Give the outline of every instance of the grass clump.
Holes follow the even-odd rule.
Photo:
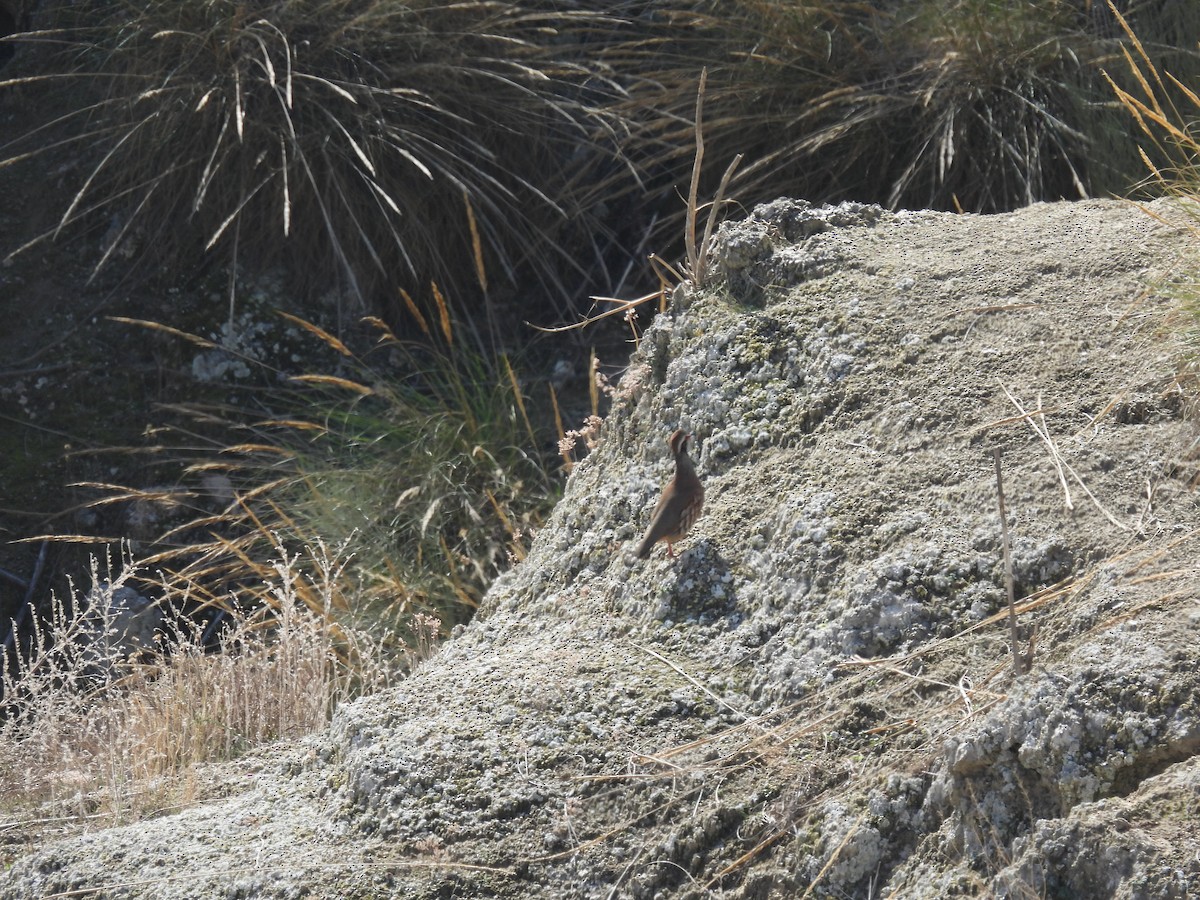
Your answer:
[[[242,607],[270,606],[270,592],[256,587],[271,576],[271,560],[317,544],[354,547],[353,557],[337,573],[342,589],[331,605],[319,593],[297,592],[307,607],[339,628],[373,633],[399,655],[427,640],[431,624],[436,635],[469,618],[491,581],[524,554],[527,541],[559,495],[554,435],[506,356],[487,358],[458,342],[449,309],[439,290],[441,316],[420,323],[431,332],[422,342],[401,340],[378,318],[368,323],[374,346],[362,355],[317,325],[287,317],[336,362],[326,372],[286,376],[249,355],[240,361],[263,375],[246,392],[244,404],[196,403],[174,407],[180,423],[160,430],[148,456],[193,486],[190,514],[168,516],[142,565],[169,569],[171,584],[186,585],[191,601],[224,607],[226,593],[235,589]],[[162,490],[127,490],[111,495],[105,501],[160,503]],[[218,486],[216,504],[202,500],[206,483]],[[215,344],[191,334],[207,358]]]
[[[1141,141],[1138,149],[1145,174],[1141,186],[1143,195],[1172,197],[1181,202],[1176,206],[1193,237],[1200,237],[1200,127],[1197,123],[1200,112],[1200,97],[1195,58],[1177,56],[1172,71],[1158,61],[1127,18],[1111,7],[1130,44],[1123,54],[1124,68],[1110,73],[1110,84],[1123,110],[1132,118]],[[1196,352],[1200,339],[1200,278],[1192,267],[1175,274],[1165,288],[1179,299],[1182,321],[1178,328],[1186,351],[1176,378],[1177,385],[1187,390],[1193,415],[1200,386],[1200,364]],[[1169,223],[1176,228],[1182,221],[1176,217]],[[1161,220],[1159,213],[1149,213]]]
[[[230,759],[269,742],[310,733],[324,724],[337,702],[387,683],[398,672],[368,636],[342,629],[335,632],[328,620],[314,613],[301,598],[312,593],[328,606],[339,602],[339,576],[347,558],[316,545],[303,557],[279,555],[262,589],[272,602],[251,615],[232,615],[208,640],[182,618],[158,627],[158,641],[135,652],[126,636],[123,594],[137,582],[132,566],[104,579],[93,562],[90,591],[55,599],[50,613],[19,646],[7,646],[0,655],[4,715],[0,719],[0,758],[10,776],[0,788],[0,802],[11,827],[27,820],[34,829],[48,817],[124,822],[196,800],[213,788],[196,780],[194,764]],[[186,594],[168,588],[159,607],[167,609],[187,601]]]
[[[433,278],[458,296],[475,287],[461,261],[478,248],[492,269],[511,275],[524,266],[554,277],[566,254],[557,251],[559,230],[587,219],[589,168],[602,159],[609,119],[589,99],[607,84],[603,66],[582,63],[576,47],[604,16],[506,0],[318,2],[119,0],[111,3],[50,3],[29,40],[40,43],[36,73],[9,83],[60,86],[65,112],[49,125],[9,145],[10,160],[64,146],[83,156],[86,173],[51,235],[78,224],[104,235],[100,268],[118,254],[185,271],[209,259],[259,270],[280,262],[302,283],[321,292],[336,283],[373,312],[381,307],[379,285],[427,285]]]
[[[670,21],[683,29],[660,40],[661,53],[644,64],[652,99],[631,92],[654,111],[637,137],[652,166],[669,172],[672,185],[684,183],[689,148],[689,111],[702,64],[709,72],[706,106],[706,139],[715,177],[740,152],[747,160],[730,184],[730,194],[746,205],[793,195],[817,202],[855,200],[895,207],[995,212],[1042,200],[1072,199],[1124,191],[1137,177],[1136,147],[1123,118],[1117,114],[1101,68],[1120,54],[1125,38],[1107,7],[1084,0],[973,0],[861,3],[827,0],[819,3],[679,4]],[[1134,3],[1131,14],[1162,38],[1149,46],[1152,57],[1195,58],[1194,47],[1181,36],[1200,25],[1200,14],[1169,5]]]
[[[745,206],[782,196],[990,212],[1044,200],[1122,193],[1136,177],[1136,147],[1100,73],[1129,43],[1112,10],[1092,0],[906,0],[731,3],[726,0],[662,0],[562,6],[526,0],[341,0],[184,3],[120,0],[113,3],[50,3],[38,14],[40,30],[25,36],[29,73],[2,86],[63,86],[46,105],[66,110],[48,124],[5,145],[8,162],[52,151],[74,157],[76,185],[49,236],[87,227],[100,241],[99,268],[121,256],[187,273],[197,266],[238,264],[251,275],[277,263],[314,296],[334,286],[396,327],[407,319],[395,287],[403,287],[428,316],[436,311],[430,283],[442,285],[460,320],[503,331],[518,321],[577,318],[580,294],[626,289],[629,257],[676,244],[691,159],[692,104],[705,69],[709,174],[701,192],[713,197],[719,176],[740,153],[745,161],[729,183],[729,195]],[[1188,5],[1133,1],[1125,14],[1145,34],[1148,57],[1193,67],[1200,13]]]
[[[1149,143],[1138,148],[1148,176],[1147,184],[1159,192],[1194,198],[1200,193],[1200,131],[1196,124],[1196,116],[1200,111],[1200,98],[1194,85],[1195,70],[1176,74],[1158,65],[1146,45],[1137,35],[1128,20],[1112,6],[1112,10],[1129,40],[1130,46],[1122,53],[1126,71],[1115,70],[1106,76],[1121,106],[1133,118],[1141,138]]]
[[[424,344],[400,340],[378,320],[370,322],[375,346],[361,356],[320,327],[292,318],[293,325],[341,361],[329,374],[304,374],[288,379],[245,349],[189,334],[190,342],[206,360],[222,353],[253,371],[244,406],[229,402],[173,407],[182,424],[156,430],[150,458],[181,475],[182,488],[165,486],[110,494],[99,509],[135,504],[162,510],[161,533],[116,575],[103,579],[93,566],[91,591],[59,601],[3,654],[0,760],[15,774],[0,797],[10,818],[29,822],[55,816],[126,821],[200,798],[206,791],[191,772],[194,764],[233,758],[273,741],[310,733],[324,724],[337,703],[386,685],[432,653],[454,624],[468,619],[491,580],[524,553],[525,541],[557,497],[558,481],[549,467],[555,441],[542,435],[537,411],[507,358],[485,359],[456,344],[453,319],[444,299]],[[126,590],[134,590],[162,612],[155,641],[122,642]],[[225,383],[220,390],[235,400],[238,387]],[[545,446],[547,459],[525,447]]]

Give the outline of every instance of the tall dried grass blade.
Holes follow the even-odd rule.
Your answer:
[[[550,394],[552,410],[554,415],[555,425],[558,440],[561,446],[566,438],[561,412],[556,392],[552,384],[548,384],[548,388]],[[569,466],[571,461],[567,460]]]
[[[300,375],[289,377],[290,381],[315,384],[324,384],[344,388],[364,396],[374,394],[374,389],[342,377],[321,375]]]
[[[1123,15],[1112,0],[1106,0],[1110,10],[1113,13],[1126,36],[1145,62],[1150,72],[1159,86],[1165,90],[1165,86],[1161,80],[1155,67],[1140,40]],[[1146,89],[1149,96],[1154,99],[1155,95],[1147,85]],[[1155,99],[1156,109],[1160,109]],[[1142,80],[1138,71],[1139,80]]]
[[[286,147],[282,136],[279,141],[280,153],[281,200],[283,223],[283,234],[285,238],[290,235],[292,206],[290,193],[289,170]]]
[[[92,184],[106,166],[118,153],[125,143],[133,138],[149,120],[143,120],[136,124],[127,131],[92,169],[84,183],[75,194],[52,234],[57,239],[63,227],[72,220],[72,216],[83,200],[90,192]]]
[[[277,310],[280,316],[314,335],[344,357],[353,357],[352,353],[341,340],[315,324],[282,310]]]
[[[254,38],[259,45],[262,52],[263,66],[267,76],[268,83],[272,88],[276,87],[277,81],[275,68],[269,51],[263,38],[258,35],[254,35]]]
[[[430,328],[425,318],[417,306],[409,293],[403,288],[398,288],[399,294],[404,301],[407,309],[417,322],[418,326],[425,335],[430,336],[431,334]]]
[[[1143,105],[1115,83],[1107,73],[1102,73],[1108,82],[1118,100],[1134,118],[1140,130],[1149,136],[1154,137],[1152,130],[1148,127],[1139,107]]]
[[[370,187],[374,194],[378,197],[397,215],[404,215],[398,202],[373,178],[364,176],[365,183]],[[394,228],[391,232],[395,235]]]
[[[229,116],[223,118],[221,126],[215,138],[204,169],[201,174],[196,193],[192,203],[192,212],[197,212],[201,207],[209,189],[213,182],[215,174],[220,165],[216,160],[223,145],[229,122]]]
[[[273,573],[273,569],[268,565],[261,563],[249,556],[239,544],[220,535],[214,535],[213,542],[228,553],[234,556],[245,568],[249,572],[260,578],[267,578]],[[277,540],[271,532],[262,527],[260,523],[256,523],[260,529],[277,546]]]
[[[380,342],[386,342],[399,343],[398,339],[388,324],[383,320],[375,316],[365,316],[360,320],[364,323],[370,325],[381,332]]]
[[[522,391],[517,377],[507,354],[502,354],[502,358],[512,389],[514,398],[522,417],[526,432],[531,442],[536,446],[537,440],[528,415]]]
[[[353,94],[330,80],[309,73],[295,72],[295,77],[313,81],[322,84],[330,89],[343,98],[356,105],[358,101]]]
[[[377,173],[374,165],[365,151],[345,126],[335,117],[331,115],[329,117],[332,121],[334,125],[343,135],[353,151],[370,175],[374,177]]]
[[[285,448],[270,444],[249,442],[225,446],[220,452],[236,454],[268,454],[278,456],[285,459],[295,458],[295,453]]]
[[[438,497],[433,500],[427,508],[421,520],[420,526],[421,536],[425,537],[428,527],[434,516],[441,502],[442,498]]]
[[[323,425],[302,420],[292,419],[268,419],[254,423],[257,428],[284,428],[299,431],[308,431],[323,434],[329,433],[329,428]]]
[[[1141,87],[1145,95],[1148,99],[1153,100],[1154,96],[1154,92],[1141,69],[1126,47],[1122,46],[1121,51],[1126,63],[1127,68]]]
[[[466,210],[469,229],[471,236],[473,256],[477,277],[481,288],[485,293],[488,289],[488,283],[482,248],[482,243],[478,226],[469,193],[464,190],[463,197]]]
[[[590,349],[589,360],[589,378],[588,383],[590,404],[593,417],[599,417],[599,361],[594,347]]]
[[[445,559],[448,565],[448,575],[451,583],[452,589],[459,601],[469,608],[474,609],[479,605],[467,592],[463,586],[457,574],[457,561],[454,554],[449,548],[443,536],[439,535],[439,543]]]
[[[512,539],[516,537],[516,532],[509,517],[505,512],[502,505],[497,500],[494,493],[489,489],[485,488],[484,492],[506,531]]]
[[[234,68],[235,94],[235,127],[240,141],[244,140],[244,112],[240,71]]]
[[[1198,95],[1190,88],[1169,72],[1165,72],[1167,78],[1180,89],[1194,106],[1200,109],[1200,95]]]
[[[273,180],[274,175],[269,173],[252,189],[245,194],[233,210],[220,224],[211,236],[205,245],[205,250],[211,250],[217,243],[231,224],[235,222],[244,208],[257,195],[259,191]]]
[[[443,334],[448,345],[453,345],[453,340],[452,323],[450,314],[447,303],[443,295],[436,282],[431,282],[432,291],[439,313],[440,326]]]
[[[279,523],[288,529],[294,534],[303,534],[303,530],[297,524],[293,517],[270,496],[268,495],[265,500],[268,508],[275,517]],[[242,495],[246,498],[239,497],[239,501],[246,502],[252,498],[248,495]],[[255,517],[255,522],[262,531],[262,526],[257,517]],[[317,540],[318,544],[320,540],[318,536]],[[307,542],[311,544],[311,540]]]
[[[723,204],[725,195],[729,182],[738,166],[744,157],[744,154],[739,153],[734,158],[726,170],[719,184],[717,192],[709,209],[704,234],[700,245],[697,251],[701,259],[702,270],[696,274],[698,283],[703,280],[704,273],[707,267],[707,258],[711,246],[712,236],[720,208]]]
[[[701,72],[697,93],[694,127],[695,150],[685,218],[685,247],[688,259],[689,273],[699,281],[701,264],[696,244],[696,222],[698,189],[704,151],[702,128],[703,101],[707,77],[707,66]]]
[[[243,492],[239,493],[238,498],[244,502],[255,499],[262,495],[268,495],[273,491],[289,483],[293,480],[293,476],[286,476],[275,480],[266,482]]]
[[[1160,183],[1165,183],[1165,179],[1163,175],[1156,165],[1151,160],[1143,148],[1138,148],[1139,155],[1146,168],[1151,172],[1154,179]]]

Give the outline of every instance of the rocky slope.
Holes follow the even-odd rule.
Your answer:
[[[645,335],[594,452],[574,471],[564,498],[524,563],[494,586],[479,617],[399,689],[341,708],[328,732],[282,751],[270,771],[248,771],[240,795],[135,826],[103,830],[44,847],[0,877],[3,897],[395,897],[1187,897],[1200,890],[1200,605],[1192,395],[1165,286],[1185,241],[1145,212],[1116,202],[1043,205],[992,218],[778,202],[720,234],[712,286],[676,301]],[[709,507],[678,559],[635,560],[631,551],[669,468],[664,439],[678,425],[695,433]],[[1024,651],[1033,643],[1032,671],[1012,678],[993,448],[1001,452]]]

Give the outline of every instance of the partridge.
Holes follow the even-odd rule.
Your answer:
[[[637,550],[637,558],[648,559],[654,545],[661,541],[667,541],[668,556],[673,557],[673,544],[684,538],[703,510],[704,488],[687,453],[687,445],[692,436],[682,430],[676,430],[667,441],[676,464],[675,474],[667,484],[653,512],[651,522]]]

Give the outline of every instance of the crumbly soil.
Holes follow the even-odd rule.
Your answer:
[[[1176,211],[1110,202],[1041,205],[988,218],[776,201],[719,236],[710,286],[676,292],[672,307],[644,336],[594,450],[573,472],[565,496],[522,564],[494,585],[479,615],[397,689],[341,707],[327,732],[220,769],[222,785],[244,764],[244,790],[152,821],[72,836],[34,848],[0,878],[0,893],[15,900],[77,891],[104,897],[952,897],[1188,897],[1199,887],[1200,628],[1194,398],[1175,279],[1188,239],[1158,220]],[[677,426],[694,432],[708,506],[675,560],[660,549],[645,563],[631,553],[669,468],[663,439]],[[1032,656],[1030,672],[1013,677],[994,451],[1000,451],[1022,654]]]

